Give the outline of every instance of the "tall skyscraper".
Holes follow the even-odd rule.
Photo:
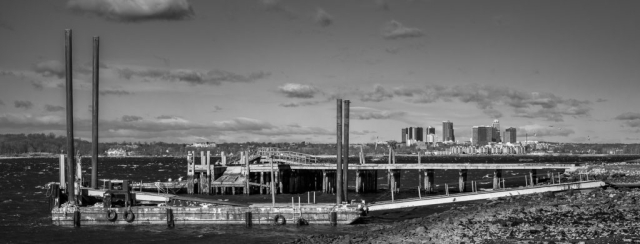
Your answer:
[[[401,140],[402,138],[401,142],[403,142],[403,143],[407,141],[408,138],[406,137],[408,137],[407,132],[408,134],[407,128],[403,128],[402,130],[401,128]]]
[[[424,140],[424,128],[422,127],[414,127],[415,132],[414,133],[414,137],[413,139],[417,141],[423,142]]]
[[[453,123],[449,121],[443,121],[443,139],[442,137],[443,142],[450,141],[454,141],[455,143],[455,139],[454,132]]]
[[[492,141],[493,135],[493,127],[485,126],[474,126],[473,128],[472,141],[473,145],[479,146],[483,146],[488,144],[488,143]]]
[[[500,126],[499,119],[498,121],[497,119],[493,121],[492,128],[493,126],[492,133],[492,140],[490,141],[496,142],[500,142],[501,140],[500,130]]]
[[[504,141],[504,142],[515,143],[516,143],[517,140],[516,135],[516,128],[510,127],[505,130]]]
[[[431,126],[428,126],[426,129],[426,135],[434,134],[435,136],[435,128]]]

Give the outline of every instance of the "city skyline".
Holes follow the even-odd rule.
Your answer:
[[[274,0],[237,1],[138,0],[132,1],[102,0],[39,1],[5,1],[0,4],[0,82],[0,133],[53,133],[65,136],[64,63],[64,29],[74,29],[74,109],[76,137],[90,140],[91,46],[93,36],[101,36],[100,99],[100,141],[233,142],[289,142],[302,141],[330,143],[335,141],[335,98],[351,100],[350,143],[398,140],[397,129],[419,125],[438,127],[445,120],[453,121],[456,141],[470,141],[473,126],[499,119],[505,128],[515,127],[519,138],[529,134],[529,140],[590,143],[640,143],[639,83],[640,73],[640,34],[637,30],[639,1],[522,1],[356,0],[352,1]]]

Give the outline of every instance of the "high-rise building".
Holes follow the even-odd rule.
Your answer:
[[[426,135],[430,135],[431,134],[435,135],[435,128],[431,126],[428,126],[426,129]]]
[[[424,140],[424,128],[422,127],[414,127],[414,140],[417,141],[423,142]]]
[[[492,133],[492,141],[495,142],[500,142],[501,140],[500,130],[500,126],[499,119],[498,121],[497,119],[493,121],[492,128],[493,126]]]
[[[443,139],[442,137],[443,142],[450,141],[454,141],[455,143],[455,139],[454,132],[453,123],[449,121],[443,121]]]
[[[517,140],[516,135],[516,128],[510,127],[505,130],[504,141],[504,142],[515,143],[516,143]]]
[[[401,138],[402,138],[401,142],[404,142],[402,143],[406,142],[408,138],[406,137],[408,137],[407,132],[408,134],[407,128],[403,128],[402,130],[401,128]]]
[[[472,141],[473,145],[479,146],[483,146],[488,144],[488,143],[492,141],[493,135],[493,127],[485,126],[474,126],[473,128]]]

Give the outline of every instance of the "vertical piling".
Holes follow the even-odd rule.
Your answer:
[[[343,186],[342,179],[342,162],[341,164],[342,158],[342,99],[337,99],[337,142],[336,147],[337,151],[336,180],[337,180],[336,189],[336,203],[341,205],[342,201],[342,184]]]
[[[348,176],[349,154],[349,126],[350,100],[344,100],[343,109],[344,113],[343,134],[343,141],[344,141],[343,145],[344,149],[343,158],[343,184],[344,200],[349,202],[348,193]]]
[[[91,188],[96,189],[98,188],[98,132],[98,120],[99,102],[98,104],[99,96],[99,37],[95,36],[93,39],[93,58],[92,93],[92,160],[91,183]]]
[[[65,156],[64,154],[60,154],[59,163],[60,167],[59,169],[60,179],[59,183],[60,185],[60,189],[65,189],[66,184],[65,169]]]
[[[493,175],[493,189],[498,189],[500,188],[500,184],[502,176],[502,169],[495,169]]]
[[[529,173],[529,177],[530,181],[529,185],[532,186],[534,186],[537,182],[537,170],[535,169],[531,169]]]
[[[460,169],[459,172],[459,192],[464,192],[465,190],[465,186],[467,179],[467,170],[465,169]]]
[[[73,111],[73,89],[72,66],[72,29],[65,29],[65,63],[66,85],[66,111],[67,133],[67,189],[68,201],[75,204],[74,187],[74,152],[75,154],[74,144]]]

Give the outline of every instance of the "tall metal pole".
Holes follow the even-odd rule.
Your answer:
[[[67,187],[68,201],[74,203],[75,203],[75,189],[74,185],[75,179],[74,169],[75,165],[74,155],[75,151],[74,147],[73,114],[73,92],[72,69],[72,29],[65,29],[65,56],[66,78],[66,92],[67,138],[67,159],[66,163],[67,167]]]
[[[349,155],[349,126],[350,100],[344,100],[343,107],[344,115],[343,117],[344,121],[343,125],[344,129],[343,136],[344,146],[343,144],[344,149],[343,158],[343,181],[344,187],[343,185],[344,199],[345,201],[349,201],[348,194],[348,167],[349,161],[348,163]]]
[[[273,156],[272,154],[269,158],[271,170],[271,187],[272,203],[272,207],[275,207],[275,189],[274,182],[275,178],[274,177],[273,160]]]
[[[341,164],[342,158],[342,99],[337,99],[337,145],[336,143],[337,154],[336,183],[336,199],[338,205],[342,203],[342,175],[342,162]]]
[[[99,37],[95,36],[93,39],[93,60],[92,99],[92,163],[91,186],[92,188],[97,189],[98,187],[98,139],[98,130],[99,92]]]

